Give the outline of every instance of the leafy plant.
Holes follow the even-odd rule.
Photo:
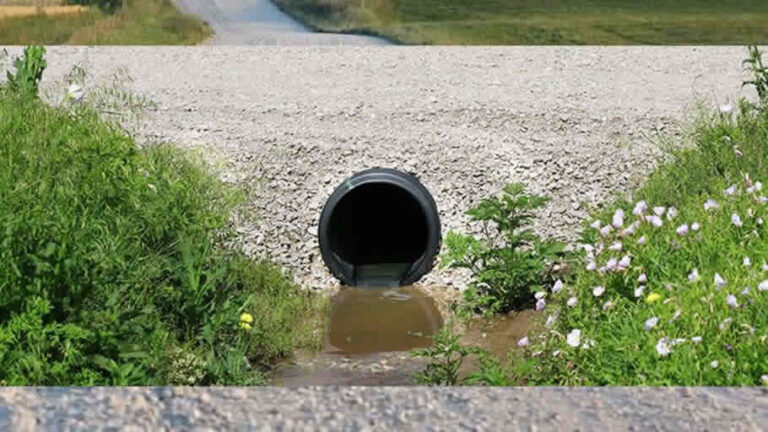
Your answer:
[[[743,64],[748,65],[748,70],[753,73],[753,79],[743,82],[742,86],[750,85],[754,86],[758,95],[762,108],[768,107],[768,68],[765,67],[762,62],[762,54],[757,46],[749,46],[749,59],[744,60]]]
[[[41,46],[29,46],[25,48],[22,56],[15,59],[14,63],[15,73],[7,72],[8,88],[13,92],[19,95],[37,97],[39,83],[42,78],[43,72],[47,65],[44,58],[45,48]]]
[[[426,358],[430,360],[424,371],[417,373],[415,379],[416,384],[431,385],[459,385],[459,370],[465,359],[471,355],[485,353],[481,348],[462,345],[459,341],[462,335],[453,333],[446,325],[441,331],[434,335],[434,344],[430,347],[411,351],[414,357]]]
[[[530,302],[532,291],[540,289],[547,280],[549,266],[563,250],[565,244],[549,239],[543,240],[529,228],[535,210],[543,206],[548,200],[541,196],[525,194],[523,184],[516,183],[506,185],[501,196],[482,200],[478,205],[466,212],[474,222],[482,222],[482,238],[449,232],[445,240],[446,251],[442,257],[443,266],[455,268],[466,268],[472,271],[473,281],[465,293],[465,306],[473,311],[506,312],[519,308]]]

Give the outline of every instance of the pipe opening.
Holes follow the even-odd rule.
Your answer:
[[[428,271],[439,246],[439,221],[433,199],[414,177],[392,170],[370,170],[354,176],[337,189],[326,204],[320,221],[319,236],[323,258],[333,273],[347,285],[360,286],[397,286],[412,283]]]

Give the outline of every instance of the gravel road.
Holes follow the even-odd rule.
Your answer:
[[[360,35],[316,33],[284,13],[269,0],[175,0],[181,10],[198,16],[210,24],[214,31],[214,36],[205,43],[217,45],[385,45],[390,43],[383,39]]]
[[[335,284],[323,265],[316,244],[316,225],[322,205],[335,186],[356,171],[375,166],[392,167],[415,173],[435,196],[445,230],[474,230],[462,212],[487,194],[497,193],[507,181],[525,181],[530,190],[553,198],[534,226],[538,232],[572,240],[577,222],[587,215],[586,206],[602,202],[615,192],[627,191],[639,183],[653,166],[660,137],[677,137],[697,101],[710,109],[739,97],[743,74],[740,63],[747,51],[741,47],[203,47],[50,47],[44,83],[50,85],[77,63],[98,79],[123,66],[133,78],[132,89],[156,101],[158,106],[140,126],[141,140],[166,141],[207,149],[228,163],[223,178],[246,186],[253,196],[250,205],[263,219],[238,224],[248,252],[267,253],[293,271],[298,282],[319,289]],[[439,269],[423,279],[424,284],[464,286],[467,274]]]
[[[364,388],[311,387],[302,389],[258,388],[8,388],[0,390],[0,429],[24,431],[42,430],[71,431],[112,430],[214,431],[218,430],[407,431],[477,430],[564,431],[762,431],[768,423],[768,390],[757,388],[464,388]]]

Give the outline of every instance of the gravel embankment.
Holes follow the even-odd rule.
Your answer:
[[[312,387],[299,389],[232,388],[7,388],[0,391],[0,427],[4,430],[65,430],[70,431],[111,430],[214,431],[218,430],[407,431],[477,430],[644,431],[762,431],[768,423],[768,391],[758,388],[415,388]]]
[[[124,66],[133,78],[132,89],[157,101],[159,108],[144,122],[139,135],[144,139],[176,142],[186,146],[202,146],[228,161],[225,178],[246,185],[252,194],[251,206],[262,220],[239,225],[248,252],[269,254],[294,272],[298,281],[319,289],[335,284],[322,263],[316,243],[316,224],[322,205],[335,186],[356,171],[375,166],[391,167],[416,173],[436,198],[445,230],[470,230],[464,211],[472,204],[511,181],[526,181],[530,190],[553,198],[534,227],[541,233],[572,240],[577,223],[587,215],[586,207],[639,184],[652,167],[659,137],[677,137],[693,103],[700,99],[710,108],[738,97],[743,74],[740,63],[747,50],[741,47],[206,47],[50,47],[45,83],[57,80],[76,63],[98,78]],[[463,286],[467,275],[438,269],[424,279],[424,283]]]

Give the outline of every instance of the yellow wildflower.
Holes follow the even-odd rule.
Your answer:
[[[251,325],[250,324],[245,322],[241,322],[240,325],[244,330],[249,330],[251,329]]]
[[[253,318],[251,314],[247,313],[243,313],[240,318],[240,321],[244,323],[248,323],[249,324],[253,322]]]
[[[647,303],[653,303],[661,299],[661,295],[656,293],[653,293],[649,294],[646,300]]]

